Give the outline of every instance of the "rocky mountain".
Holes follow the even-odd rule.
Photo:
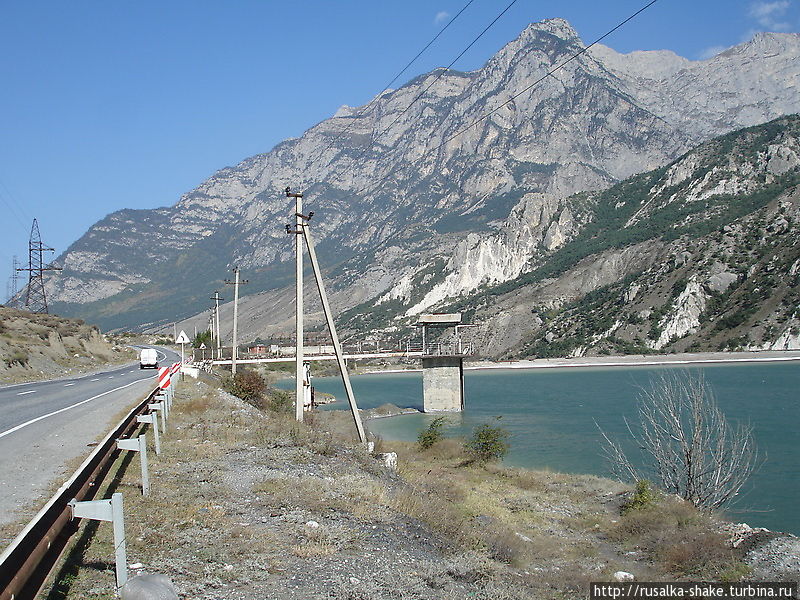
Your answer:
[[[312,223],[336,308],[352,331],[391,327],[412,315],[529,274],[598,219],[594,203],[574,201],[575,193],[605,189],[634,174],[660,167],[709,138],[796,111],[800,103],[800,36],[793,34],[759,34],[751,41],[705,61],[690,61],[665,51],[622,54],[596,45],[550,75],[548,71],[586,48],[575,32],[563,19],[532,24],[477,71],[466,73],[438,70],[423,75],[359,108],[341,107],[333,117],[267,152],[220,171],[169,208],[115,212],[94,226],[56,261],[65,270],[47,285],[57,311],[89,318],[105,327],[152,326],[201,312],[235,263],[251,281],[243,305],[243,339],[289,330],[291,318],[292,241],[281,228],[293,211],[281,191],[288,185],[305,192],[307,206],[318,214]]]
[[[467,311],[479,324],[477,338],[489,356],[578,356],[588,354],[671,352],[723,350],[800,349],[800,116],[794,115],[723,136],[705,144],[663,167],[628,179],[604,191],[579,194],[565,200],[566,210],[591,214],[593,218],[570,241],[541,260],[540,265],[513,280],[462,299],[449,308]]]

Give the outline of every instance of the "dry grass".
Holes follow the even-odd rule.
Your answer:
[[[340,589],[331,592],[335,598],[494,598],[505,599],[583,597],[590,581],[609,580],[613,571],[630,569],[629,551],[641,552],[657,568],[635,563],[637,577],[699,578],[740,572],[713,535],[707,518],[681,503],[667,503],[652,512],[634,511],[620,517],[623,486],[599,478],[469,464],[458,440],[446,440],[421,453],[416,444],[382,443],[382,450],[399,452],[400,472],[395,476],[352,442],[352,422],[348,413],[317,413],[300,425],[285,411],[259,413],[249,407],[234,408],[219,399],[216,391],[188,384],[179,392],[162,455],[152,460],[153,495],[146,500],[137,494],[138,468],[130,469],[124,483],[130,557],[146,557],[149,564],[172,565],[186,587],[204,585],[217,589],[253,586],[301,570],[354,559],[376,531],[425,531],[416,543],[432,556],[441,551],[445,556],[421,562],[413,574],[399,573],[392,564],[356,585],[344,578]],[[97,541],[81,555],[71,594],[59,597],[91,598],[87,591],[113,581],[110,527],[99,526]],[[232,473],[245,481],[231,481],[231,466],[237,459],[246,465]]]
[[[718,579],[726,573],[742,571],[742,564],[737,554],[728,544],[724,535],[720,533],[714,520],[709,515],[699,511],[689,503],[675,497],[659,498],[656,504],[642,509],[628,511],[609,527],[607,532],[610,539],[624,546],[644,552],[665,573],[681,578],[707,578]]]

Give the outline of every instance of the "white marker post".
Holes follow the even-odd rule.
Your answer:
[[[72,518],[80,518],[112,522],[113,528],[116,568],[116,583],[119,590],[127,581],[127,566],[126,543],[124,530],[123,497],[121,493],[114,493],[110,499],[79,502],[74,498],[68,503],[72,510]]]
[[[153,429],[156,455],[160,455],[160,440],[158,424],[158,418],[155,413],[151,413],[146,415],[137,415],[137,422],[144,423],[148,423],[153,425]]]
[[[175,343],[181,343],[181,368],[184,363],[184,344],[191,343],[187,335],[184,330],[181,330]],[[181,377],[183,375],[181,370]]]
[[[135,438],[117,440],[117,447],[122,450],[126,450],[130,451],[139,452],[141,466],[142,482],[142,490],[143,496],[149,496],[150,489],[149,480],[149,472],[148,468],[147,451],[146,436],[143,434]]]

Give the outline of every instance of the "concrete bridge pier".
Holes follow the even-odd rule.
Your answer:
[[[459,356],[428,356],[422,358],[423,376],[423,412],[449,411],[462,411],[464,407],[464,389],[463,358]]]

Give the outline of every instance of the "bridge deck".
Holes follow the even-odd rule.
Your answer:
[[[389,357],[420,357],[424,356],[423,351],[398,351],[396,352],[360,353],[345,354],[343,359],[369,359]],[[288,357],[257,358],[237,359],[237,364],[255,364],[266,363],[295,362],[295,356],[286,356]],[[305,355],[304,360],[312,361],[331,360],[336,360],[335,354],[320,354],[318,355]],[[215,365],[231,365],[231,359],[210,361]]]

